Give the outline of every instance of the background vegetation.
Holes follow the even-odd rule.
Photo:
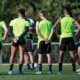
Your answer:
[[[16,14],[19,8],[25,8],[26,12],[26,16],[29,17],[33,18],[35,21],[38,19],[38,14],[39,10],[43,9],[44,10],[45,10],[47,14],[49,19],[54,23],[59,17],[63,15],[62,12],[62,7],[65,6],[66,6],[70,8],[72,13],[75,14],[76,13],[80,13],[80,0],[0,0],[0,18],[4,20],[8,26],[9,24],[9,22],[16,17],[17,17],[17,14]],[[37,41],[36,36],[34,33],[34,42],[36,42]],[[57,36],[54,36],[53,41],[57,41],[59,40],[55,37]],[[7,38],[5,42],[10,42],[10,38]]]

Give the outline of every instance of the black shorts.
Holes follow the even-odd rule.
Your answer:
[[[0,51],[2,48],[2,42],[0,42]]]
[[[26,46],[26,52],[29,52],[27,53],[32,52],[33,52],[33,40],[29,40],[31,39],[27,40],[27,46],[26,44],[27,48]]]
[[[69,51],[74,51],[75,50],[75,46],[74,39],[71,37],[67,37],[69,38],[62,38],[60,48],[61,51],[66,51],[67,48],[68,50]]]
[[[39,44],[39,46],[38,53],[41,54],[50,54],[51,52],[51,43],[47,44],[45,44],[45,41],[41,41]]]
[[[15,43],[13,40],[12,46],[17,47],[20,45],[24,45],[25,43],[25,39],[23,38],[17,41],[19,42]]]
[[[78,44],[75,44],[75,49],[74,53],[77,53],[78,51]]]

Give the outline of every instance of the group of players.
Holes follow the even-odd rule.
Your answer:
[[[72,60],[73,74],[76,74],[75,59],[75,54],[74,54],[75,47],[74,30],[74,26],[76,26],[75,35],[76,37],[78,33],[80,35],[79,33],[80,29],[80,25],[78,20],[77,17],[75,19],[70,16],[69,13],[69,9],[65,8],[63,10],[64,16],[59,18],[55,24],[53,25],[52,26],[52,22],[47,19],[46,16],[46,12],[44,10],[40,10],[39,12],[39,16],[40,18],[36,23],[36,32],[38,39],[38,47],[37,45],[38,49],[38,63],[39,71],[35,74],[40,74],[44,73],[42,71],[42,55],[45,54],[47,55],[48,63],[49,67],[49,71],[48,74],[52,74],[52,66],[51,49],[51,38],[53,34],[54,33],[58,23],[61,23],[61,34],[59,35],[60,39],[60,43],[59,44],[60,48],[59,61],[59,70],[58,74],[62,74],[62,67],[64,52],[65,52],[67,48],[68,50]],[[34,57],[32,53],[33,53],[33,31],[35,24],[34,20],[29,18],[26,18],[25,14],[25,10],[23,9],[19,9],[18,12],[18,18],[13,19],[10,23],[9,26],[9,30],[8,30],[4,21],[2,20],[0,20],[0,50],[2,47],[2,40],[5,40],[7,33],[9,32],[10,37],[12,37],[12,42],[13,40],[11,48],[10,67],[10,69],[8,73],[8,74],[12,74],[13,70],[13,67],[16,54],[16,53],[19,48],[19,67],[18,74],[23,74],[22,68],[23,66],[24,60],[24,58],[27,66],[26,70],[32,70],[36,69],[34,67]],[[79,38],[78,38],[76,50],[78,49],[78,52],[75,52],[76,53],[78,53],[80,58],[80,47]],[[5,32],[3,38],[2,35],[2,28],[3,28]],[[29,58],[30,56],[31,66],[31,68],[29,62]]]

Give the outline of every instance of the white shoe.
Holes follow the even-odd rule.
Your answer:
[[[12,73],[12,71],[8,71],[8,74],[11,75]]]
[[[76,71],[76,72],[80,72],[80,69],[79,69],[77,70]]]

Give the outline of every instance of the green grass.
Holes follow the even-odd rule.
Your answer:
[[[58,66],[54,66],[53,64],[53,73],[54,74],[50,75],[46,72],[48,72],[48,66],[43,66],[43,74],[42,75],[38,75],[34,74],[38,71],[38,69],[37,67],[35,71],[24,71],[24,75],[17,75],[18,66],[14,66],[13,75],[8,75],[7,73],[9,69],[9,65],[8,67],[7,65],[3,66],[1,64],[0,69],[0,80],[80,80],[80,75],[79,74],[73,75],[72,72],[72,66],[68,65],[70,66],[63,66],[63,73],[64,74],[60,75],[57,74],[58,70]],[[78,69],[80,66],[77,66],[77,70]],[[24,65],[23,70],[25,67]]]

